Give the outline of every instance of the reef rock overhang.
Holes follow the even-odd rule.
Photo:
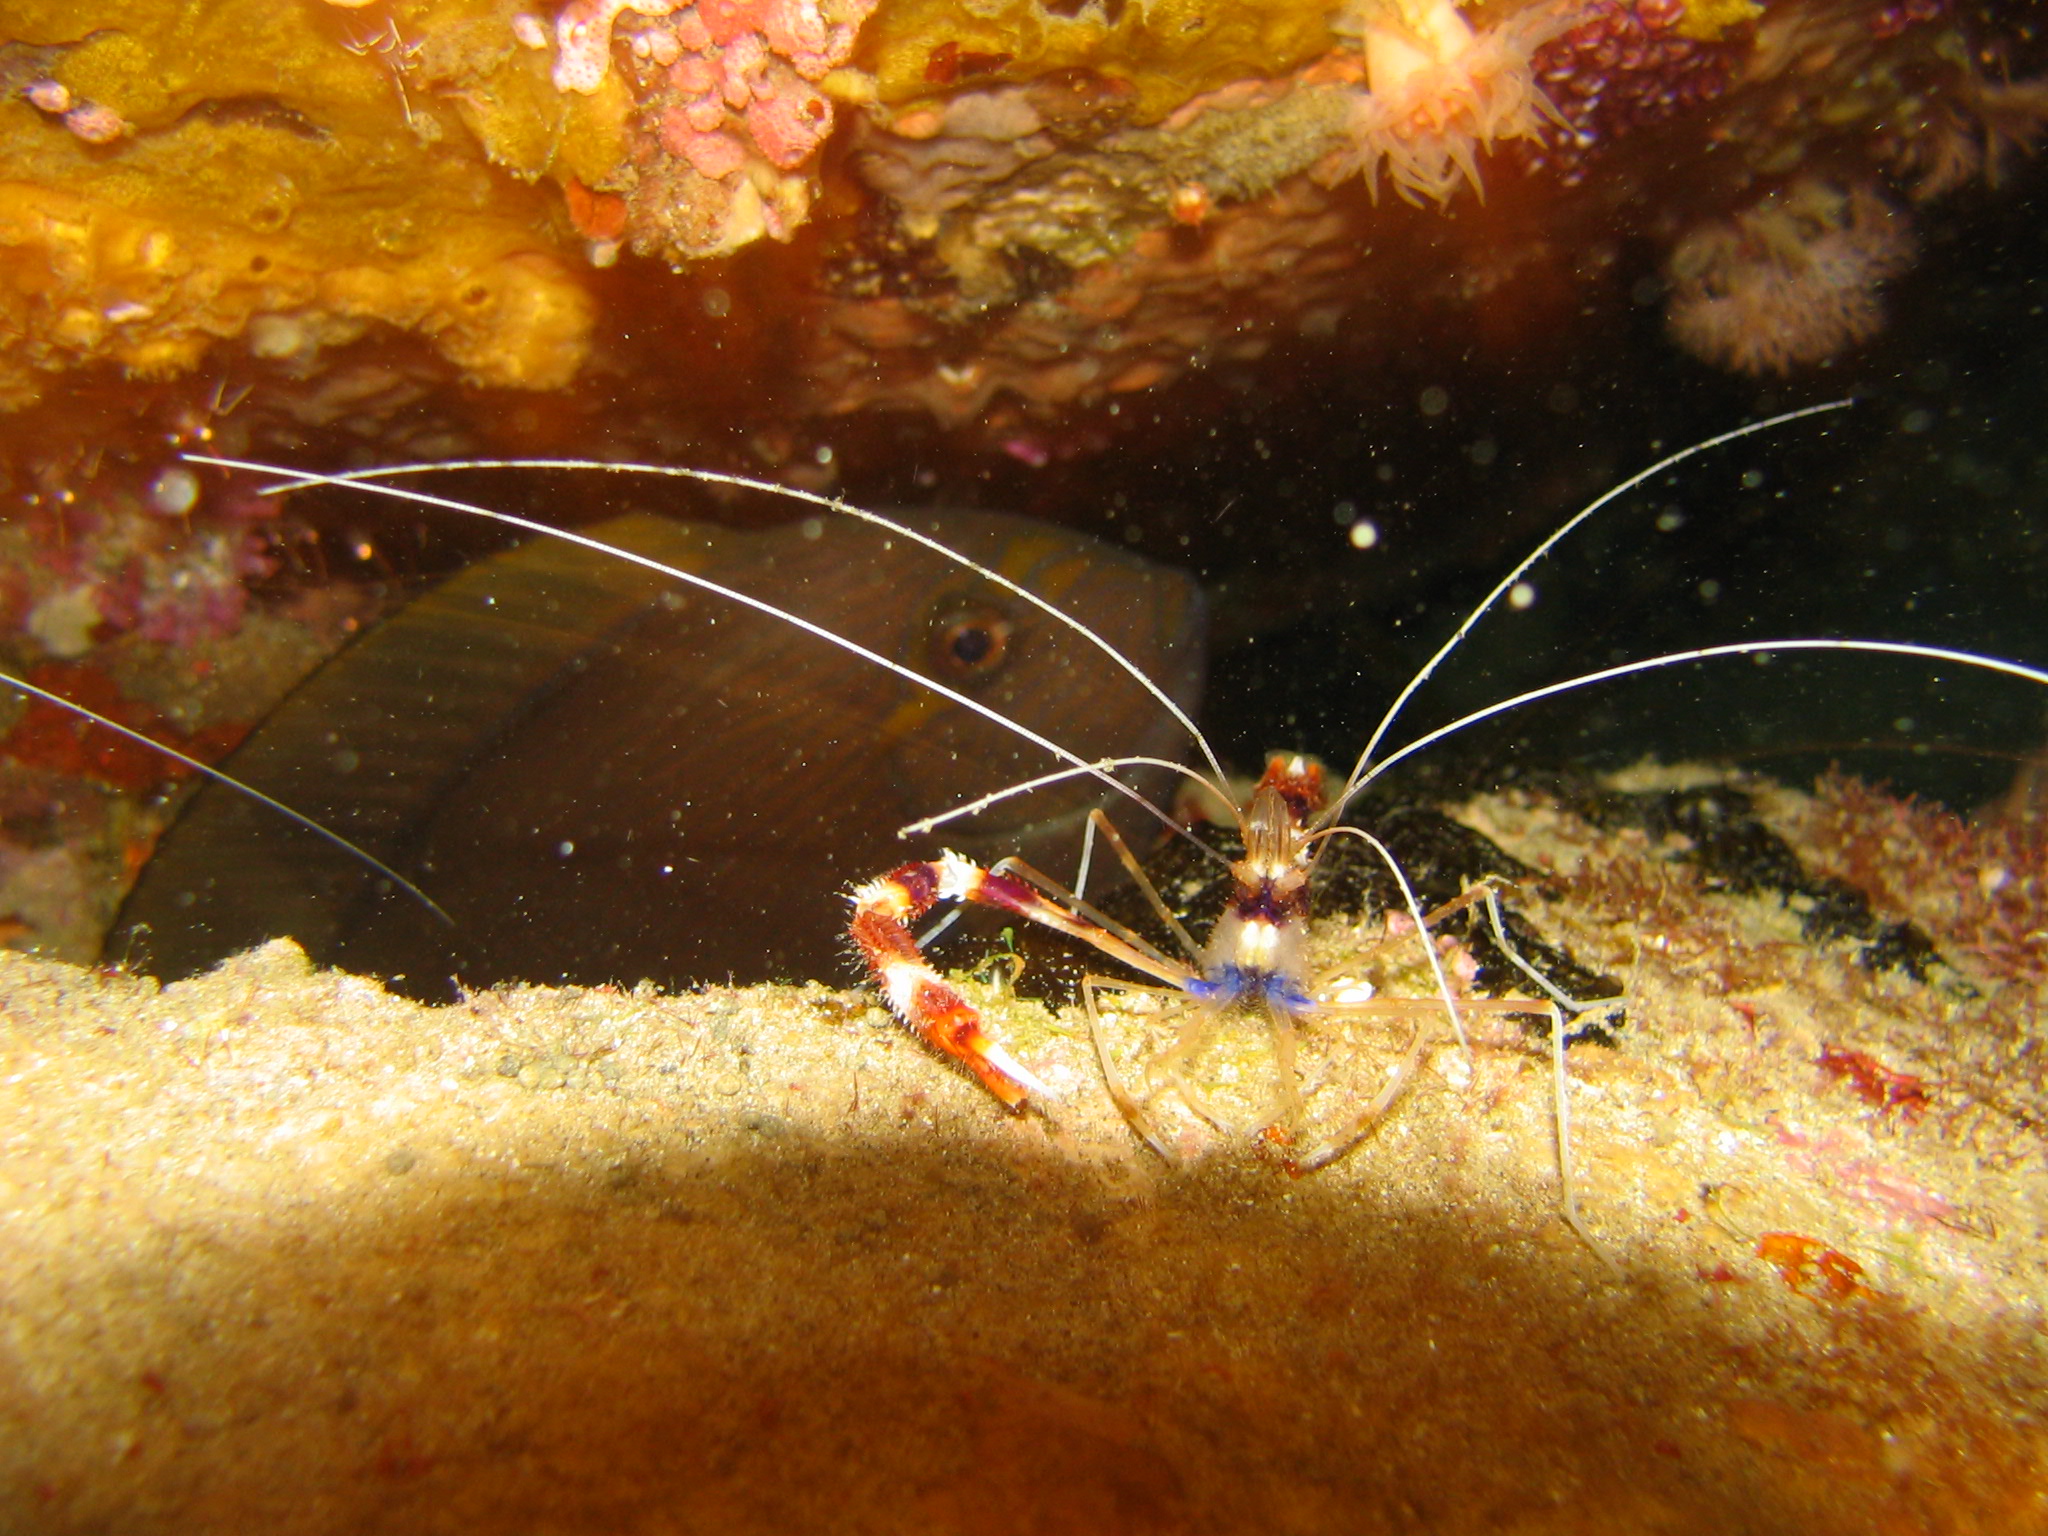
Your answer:
[[[1459,6],[1449,0],[961,6],[922,0],[574,0],[554,12],[493,0],[107,6],[28,0],[0,36],[0,319],[18,340],[0,363],[0,403],[20,407],[75,370],[111,367],[141,379],[185,376],[228,355],[262,378],[304,380],[361,338],[412,335],[408,363],[425,381],[549,391],[700,357],[718,371],[717,396],[685,392],[687,409],[824,416],[877,407],[920,410],[947,427],[1003,428],[1158,386],[1214,361],[1252,359],[1291,334],[1410,335],[1419,315],[1486,313],[1489,336],[1564,325],[1632,241],[1664,252],[1671,336],[1706,361],[1748,373],[1786,372],[1835,357],[1882,324],[1881,286],[1913,260],[1908,209],[1995,170],[2048,116],[2048,86],[2024,82],[2019,32],[1937,0],[1563,0]]]

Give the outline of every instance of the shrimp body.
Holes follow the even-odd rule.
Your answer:
[[[1243,818],[1247,845],[1244,857],[1231,863],[1233,893],[1204,946],[1201,971],[1185,984],[1190,997],[1215,1008],[1255,1002],[1299,1019],[1316,1005],[1306,984],[1305,927],[1310,912],[1311,845],[1302,827],[1325,802],[1321,766],[1276,757],[1257,787]]]
[[[1411,1059],[1365,1111],[1339,1114],[1295,1159],[1301,1167],[1320,1167],[1346,1150],[1377,1122],[1426,1046],[1415,999],[1341,1001],[1322,995],[1309,976],[1307,945],[1311,887],[1319,851],[1334,832],[1358,830],[1319,824],[1328,815],[1323,769],[1300,756],[1275,755],[1237,818],[1245,852],[1229,864],[1232,893],[1199,949],[1169,913],[1106,820],[1097,824],[1187,951],[1185,960],[1168,955],[1065,888],[1015,859],[987,870],[956,854],[904,866],[855,890],[850,935],[889,1007],[914,1035],[960,1062],[1011,1109],[1054,1091],[995,1039],[963,992],[928,964],[911,930],[941,899],[986,905],[1066,934],[1151,979],[1141,983],[1099,974],[1083,978],[1082,993],[1106,1085],[1116,1106],[1145,1141],[1166,1156],[1174,1155],[1154,1101],[1174,1093],[1202,1120],[1224,1121],[1188,1075],[1231,1015],[1252,1014],[1265,1020],[1273,1059],[1272,1085],[1252,1129],[1289,1148],[1302,1142],[1306,1106],[1296,1076],[1301,1031],[1367,1017],[1409,1025]],[[1127,1087],[1105,1038],[1102,999],[1118,993],[1149,994],[1163,1001],[1175,1021],[1175,1040],[1147,1064],[1145,1085]],[[1454,1000],[1428,936],[1435,913],[1422,913],[1397,866],[1392,866],[1424,944],[1459,1045],[1466,1044],[1459,1008],[1512,1013],[1555,1013],[1555,1003],[1525,997]]]

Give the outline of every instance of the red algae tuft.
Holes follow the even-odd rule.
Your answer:
[[[1950,951],[1967,959],[1971,969],[2001,981],[2038,976],[2048,965],[2048,819],[1994,814],[1970,820],[1935,805],[1891,796],[1854,778],[1831,773],[1817,784],[1807,831],[1824,869],[1870,893],[1875,902],[1910,913]]]
[[[1863,1282],[1864,1268],[1853,1259],[1815,1239],[1791,1233],[1773,1232],[1761,1235],[1756,1246],[1758,1256],[1778,1269],[1786,1287],[1823,1301],[1840,1302],[1872,1293]]]

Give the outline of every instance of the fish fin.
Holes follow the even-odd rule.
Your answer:
[[[633,620],[668,584],[657,574],[557,540],[541,538],[463,570],[411,602],[331,658],[278,705],[227,765],[229,773],[332,829],[375,858],[404,869],[415,829],[530,701],[581,655]],[[247,796],[213,783],[199,789],[163,839],[123,905],[105,947],[168,979],[189,975],[266,939],[289,934],[320,959],[330,952],[362,901],[380,899],[387,883],[366,864],[324,843]],[[595,536],[690,569],[715,557],[721,530],[635,513],[587,530]]]

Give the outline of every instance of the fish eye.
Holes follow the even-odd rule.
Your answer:
[[[1015,624],[996,609],[986,608],[961,609],[942,615],[934,626],[930,640],[931,662],[939,676],[961,681],[979,681],[996,673],[1004,667],[1015,632]]]

